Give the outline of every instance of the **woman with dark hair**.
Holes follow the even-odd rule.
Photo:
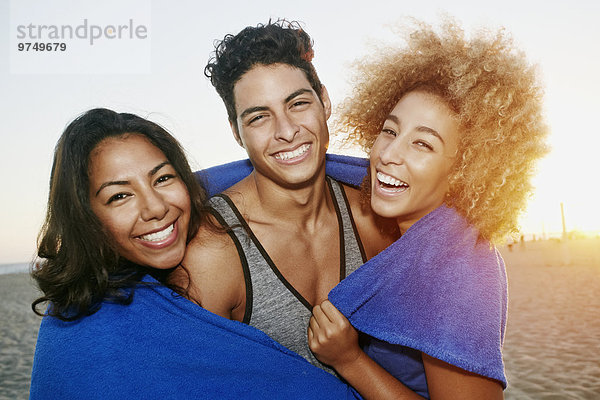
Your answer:
[[[255,328],[219,317],[178,295],[184,289],[164,286],[169,273],[182,262],[187,243],[202,223],[210,223],[203,205],[206,195],[196,180],[177,141],[160,126],[137,116],[104,109],[94,109],[83,114],[66,128],[55,149],[46,221],[40,234],[38,253],[42,260],[31,273],[44,294],[32,304],[35,312],[44,316],[38,336],[30,392],[30,399],[183,398],[209,397],[214,398],[324,398],[354,398],[355,392],[334,377],[311,365]],[[39,309],[41,303],[49,303],[44,314]]]
[[[105,298],[124,304],[130,302],[134,288],[148,272],[160,281],[165,274],[164,270],[177,266],[183,256],[187,238],[194,235],[205,216],[202,207],[206,194],[197,182],[188,164],[183,150],[175,139],[157,124],[131,114],[119,114],[107,109],[94,109],[74,120],[67,128],[57,144],[51,176],[49,197],[46,220],[39,237],[38,255],[42,260],[31,274],[44,294],[33,303],[34,312],[40,314],[36,305],[49,301],[53,304],[46,313],[64,320],[76,319],[95,312]],[[173,259],[163,264],[150,258],[147,265],[122,256],[123,246],[103,222],[113,210],[133,211],[131,198],[144,194],[132,195],[134,182],[127,182],[116,172],[114,181],[98,182],[98,162],[110,147],[122,150],[133,148],[134,152],[122,154],[133,163],[135,155],[144,160],[147,155],[140,151],[152,149],[161,152],[160,161],[149,170],[158,182],[149,182],[148,188],[156,188],[160,192],[174,187],[166,182],[176,182],[177,196],[184,197],[184,210],[178,210],[177,225],[170,214],[159,218],[151,215],[148,229],[139,231],[134,241],[149,252],[164,253],[164,247],[156,247],[156,241],[143,240],[143,235],[159,227],[163,221],[175,225],[176,243],[172,245]],[[140,215],[144,204],[136,204]]]

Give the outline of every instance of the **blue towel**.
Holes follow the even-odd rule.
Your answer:
[[[35,353],[30,393],[30,399],[242,399],[336,399],[359,398],[354,391],[335,377],[310,364],[306,360],[277,343],[262,332],[250,326],[220,317],[179,296],[164,286],[152,285],[137,288],[131,305],[121,305],[105,302],[97,313],[74,322],[65,322],[47,316],[42,320]],[[146,282],[157,283],[151,277],[145,277]]]
[[[235,161],[196,172],[197,179],[203,184],[210,196],[217,194],[232,186],[247,176],[252,172],[253,167],[248,159],[245,160]],[[369,162],[367,159],[334,154],[326,154],[326,174],[339,181],[355,186],[359,186],[366,173]]]
[[[506,381],[501,351],[503,342],[507,309],[507,284],[504,263],[498,251],[487,242],[478,239],[478,233],[453,209],[441,206],[418,221],[396,242],[351,274],[329,293],[329,299],[350,321],[357,329],[383,341],[412,348],[471,372],[498,380],[506,387]]]

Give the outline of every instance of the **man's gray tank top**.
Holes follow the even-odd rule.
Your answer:
[[[262,330],[275,340],[302,356],[312,364],[333,374],[334,370],[318,361],[309,348],[307,338],[307,329],[313,306],[286,280],[256,237],[232,201],[223,193],[210,198],[210,205],[216,218],[225,227],[231,228],[229,234],[236,245],[244,273],[246,292],[246,307],[243,322]],[[366,261],[365,253],[354,223],[348,202],[341,184],[331,178],[327,177],[328,186],[337,216],[340,235],[340,281]]]

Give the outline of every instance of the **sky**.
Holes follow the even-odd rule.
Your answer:
[[[91,108],[106,107],[121,112],[132,112],[164,125],[183,145],[195,170],[243,158],[245,153],[232,138],[223,104],[202,72],[217,40],[251,25],[282,17],[301,22],[314,41],[316,69],[335,106],[351,93],[351,62],[370,52],[374,44],[394,41],[393,27],[412,16],[435,25],[444,13],[455,17],[467,32],[482,28],[506,28],[531,62],[537,64],[546,90],[544,109],[551,130],[550,143],[553,152],[539,164],[534,182],[536,190],[520,223],[524,233],[561,232],[560,202],[564,203],[567,230],[600,231],[600,213],[597,207],[600,192],[597,181],[600,134],[597,122],[600,105],[600,25],[600,1],[507,1],[495,2],[454,0],[409,2],[376,0],[362,1],[230,1],[208,5],[199,1],[136,0],[120,1],[0,0],[0,107],[3,123],[1,127],[0,166],[3,172],[3,194],[0,198],[0,264],[31,261],[35,255],[36,237],[44,219],[53,149],[64,128],[74,117]],[[85,38],[51,40],[68,44],[67,50],[44,53],[17,50],[19,43],[36,42],[34,34],[19,39],[18,25],[71,25],[74,29],[87,20],[89,36]],[[90,45],[91,25],[132,24],[116,38],[112,30]]]

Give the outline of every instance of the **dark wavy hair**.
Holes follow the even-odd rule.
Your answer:
[[[119,113],[98,107],[84,113],[69,124],[56,144],[51,175],[46,218],[38,237],[38,255],[41,259],[31,273],[44,295],[32,302],[32,310],[39,315],[50,315],[65,320],[74,320],[97,311],[102,301],[107,300],[122,304],[129,304],[132,300],[134,288],[148,272],[163,283],[169,271],[161,271],[134,264],[120,256],[112,238],[103,228],[90,207],[88,166],[90,153],[103,139],[130,134],[142,135],[163,152],[188,190],[191,201],[191,213],[188,233],[188,242],[208,216],[203,204],[206,199],[205,190],[200,186],[191,170],[181,145],[161,126],[133,114]],[[50,306],[44,314],[38,310],[38,305],[50,301]]]
[[[313,43],[309,35],[303,30],[298,22],[280,19],[274,22],[270,21],[266,24],[259,24],[255,27],[247,27],[236,35],[227,34],[222,41],[215,41],[215,51],[204,70],[205,74],[210,80],[225,104],[230,122],[238,129],[235,123],[237,116],[235,109],[234,87],[244,74],[257,65],[287,64],[303,71],[311,86],[321,101],[322,85],[311,61],[314,55]]]

